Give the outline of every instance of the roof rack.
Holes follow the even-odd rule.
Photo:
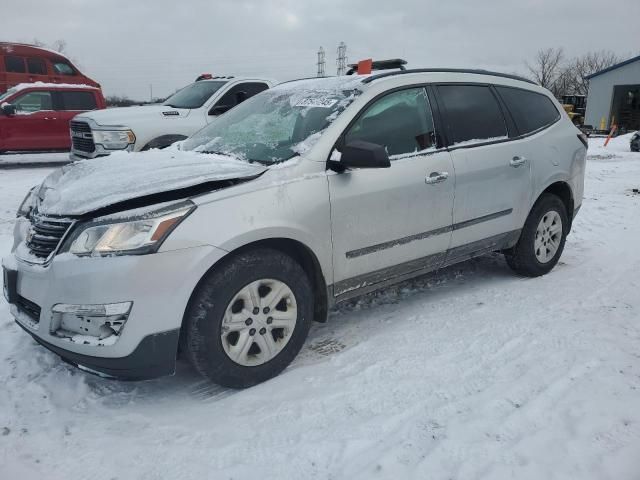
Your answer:
[[[392,59],[372,61],[371,66],[371,70],[386,70],[395,69],[406,70],[405,66],[403,66],[407,64],[407,60],[396,58],[397,59]],[[358,64],[356,63],[354,64],[349,64],[349,69],[346,73],[346,75],[352,75],[357,72],[358,68]]]
[[[465,73],[494,76],[522,81],[535,85],[536,83],[526,78],[516,75],[495,72],[479,69],[442,68],[422,68],[418,69],[405,69],[377,74],[364,78],[361,82],[366,84],[378,79],[402,74],[419,73],[437,73],[441,72],[446,73]]]

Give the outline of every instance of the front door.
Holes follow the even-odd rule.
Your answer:
[[[435,129],[427,95],[424,88],[409,88],[385,95],[366,107],[344,135],[344,143],[361,140],[384,145],[390,155],[391,167],[378,169],[356,169],[328,176],[331,209],[334,273],[334,295],[339,296],[394,278],[398,278],[424,268],[436,267],[441,264],[450,241],[455,178],[450,154],[445,150],[439,150],[435,144]]]
[[[53,109],[52,96],[50,91],[29,91],[8,102],[16,106],[16,115],[4,119],[6,140],[4,150],[39,150],[52,148],[50,144],[55,133],[54,120],[56,113]]]

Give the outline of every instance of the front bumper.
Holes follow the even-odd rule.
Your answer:
[[[94,152],[88,152],[71,148],[69,155],[70,160],[74,161],[90,159],[107,156],[115,152],[129,152],[134,151],[134,144],[130,144],[127,148],[119,150],[109,150],[105,149],[102,145],[96,143]]]
[[[39,343],[59,355],[65,360],[86,370],[114,377],[134,379],[150,378],[173,373],[181,324],[190,297],[197,284],[209,267],[226,253],[208,245],[146,255],[80,258],[69,255],[54,257],[48,265],[32,265],[12,255],[3,259],[3,268],[17,272],[10,309],[17,323]],[[59,336],[53,307],[58,304],[81,305],[115,304],[120,302],[132,302],[132,306],[124,325],[114,341],[100,342],[83,341],[82,337],[66,338]]]

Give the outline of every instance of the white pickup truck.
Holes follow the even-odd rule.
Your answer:
[[[154,148],[163,148],[188,137],[208,124],[218,116],[250,97],[273,86],[274,82],[265,79],[228,77],[211,77],[190,84],[169,97],[163,104],[105,109],[82,113],[73,118],[69,125],[72,144],[70,158],[76,160],[105,156],[115,151],[139,151]]]

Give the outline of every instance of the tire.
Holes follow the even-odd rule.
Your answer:
[[[535,277],[543,275],[552,270],[557,263],[562,253],[569,230],[569,221],[565,205],[560,198],[552,194],[545,193],[535,203],[526,221],[517,244],[511,249],[505,253],[506,260],[509,266],[517,273],[524,276]],[[558,230],[558,220],[561,224]],[[538,229],[542,229],[542,235]],[[539,243],[535,242],[539,237]]]
[[[277,250],[262,248],[241,253],[215,268],[201,281],[193,295],[184,319],[184,345],[186,357],[199,373],[213,382],[226,387],[237,388],[246,388],[265,381],[281,373],[295,358],[304,344],[313,318],[314,300],[311,284],[303,268],[290,257]],[[270,309],[266,306],[272,296],[277,299],[281,293],[281,300]]]

